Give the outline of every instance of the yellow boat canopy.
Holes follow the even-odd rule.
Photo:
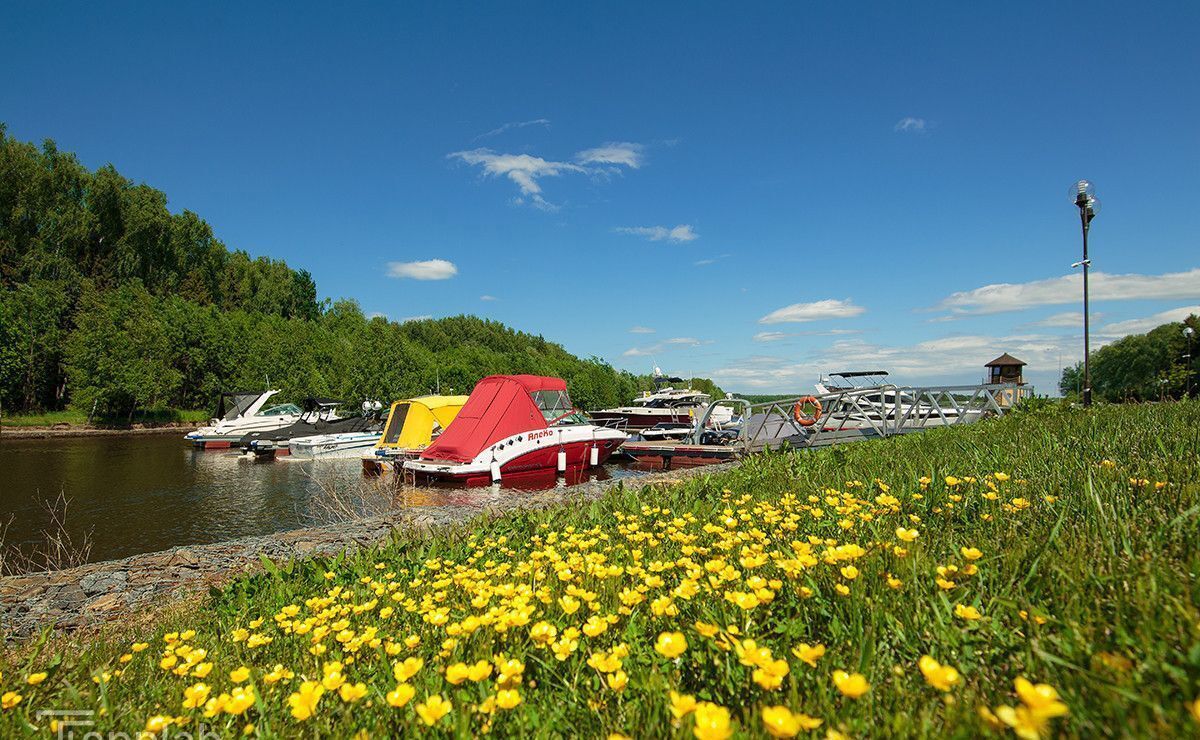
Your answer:
[[[392,404],[383,434],[375,447],[379,449],[423,449],[429,445],[435,431],[439,432],[449,426],[469,398],[464,395],[448,396],[430,395],[397,401]]]

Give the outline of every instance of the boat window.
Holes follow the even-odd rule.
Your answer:
[[[243,394],[226,394],[221,397],[220,402],[221,407],[218,410],[218,415],[228,422],[241,416],[258,398],[262,394],[250,393]],[[229,401],[228,410],[225,412],[226,398]]]
[[[542,390],[532,392],[533,399],[547,421],[553,420],[566,414],[573,410],[573,406],[566,391],[548,390]]]
[[[401,434],[410,404],[404,403],[396,406],[392,411],[387,423],[387,427],[384,432],[382,440],[383,444],[396,444]]]
[[[301,415],[301,409],[294,404],[288,404],[283,404],[271,407],[261,412],[258,416],[277,416],[290,414]]]

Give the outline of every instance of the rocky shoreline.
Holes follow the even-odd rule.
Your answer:
[[[0,423],[0,440],[59,438],[102,436],[120,436],[150,434],[161,434],[191,430],[202,426],[204,422],[171,422],[150,426],[138,424],[125,428],[86,427],[68,424],[59,424],[51,426],[5,426]]]
[[[51,572],[0,577],[0,632],[6,640],[27,637],[49,626],[62,632],[96,627],[159,608],[240,576],[262,570],[264,557],[274,562],[335,555],[344,551],[373,547],[387,542],[394,532],[422,532],[467,523],[481,516],[500,514],[513,510],[546,508],[598,499],[617,486],[642,487],[654,485],[671,485],[696,476],[714,474],[736,466],[734,463],[655,473],[636,478],[595,482],[487,503],[476,507],[411,507],[368,518],[212,544],[180,547]]]

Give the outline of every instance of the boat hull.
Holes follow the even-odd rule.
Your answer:
[[[599,423],[623,421],[625,428],[632,430],[646,429],[661,423],[678,423],[689,424],[694,422],[694,417],[685,410],[664,410],[658,413],[652,413],[648,411],[633,411],[603,410],[589,413],[592,419]]]
[[[515,482],[524,477],[532,477],[559,472],[574,473],[591,467],[591,452],[594,447],[597,451],[597,466],[604,464],[620,446],[622,440],[611,438],[593,440],[589,439],[569,442],[532,449],[500,465],[501,481],[507,483]],[[404,466],[406,479],[415,485],[448,484],[471,487],[488,486],[493,484],[491,466],[472,463],[453,465],[440,465],[423,463],[416,467],[410,463]],[[565,454],[565,471],[558,471],[558,454],[561,449]]]

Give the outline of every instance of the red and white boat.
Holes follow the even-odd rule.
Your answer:
[[[564,380],[557,378],[528,375],[498,375],[486,377],[479,382],[453,422],[417,459],[404,462],[405,479],[414,484],[448,482],[470,486],[479,486],[552,472],[570,473],[602,465],[628,437],[621,431],[592,424],[571,404]]]

